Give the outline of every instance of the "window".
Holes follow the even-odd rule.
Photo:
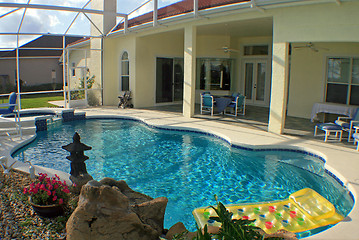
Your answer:
[[[199,87],[197,84],[197,88],[205,90],[230,90],[231,77],[232,69],[232,59],[197,59],[197,79],[200,79],[200,81],[196,81],[199,83]]]
[[[327,65],[327,75],[326,98],[326,102],[330,102],[337,103],[353,105],[359,105],[359,58],[347,57],[343,58],[329,57]]]
[[[128,91],[129,89],[129,63],[128,54],[129,53],[125,52],[122,54],[121,61],[121,78],[120,87],[120,91]]]
[[[269,49],[268,45],[253,45],[251,46],[244,46],[244,51],[243,51],[245,56],[253,56],[264,55],[268,55],[269,51]]]
[[[71,71],[71,76],[74,77],[76,76],[76,73],[75,64],[73,61]]]

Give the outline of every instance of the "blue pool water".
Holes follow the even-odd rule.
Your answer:
[[[31,143],[15,152],[13,156],[20,161],[29,160],[34,164],[56,169],[66,172],[70,172],[70,162],[65,158],[70,154],[60,147],[69,144],[76,130],[80,134],[82,143],[92,146],[92,150],[84,152],[90,158],[86,162],[88,171],[97,181],[105,177],[111,177],[118,180],[125,180],[131,188],[155,198],[163,196],[169,198],[165,219],[165,227],[168,228],[180,220],[191,230],[195,230],[195,222],[191,212],[197,207],[215,205],[214,194],[225,204],[236,203],[259,202],[285,199],[292,193],[303,188],[312,188],[332,202],[343,215],[348,215],[353,205],[353,201],[346,190],[335,180],[323,171],[323,163],[319,158],[306,154],[290,151],[254,151],[232,148],[223,140],[201,134],[177,131],[161,130],[148,127],[142,123],[134,121],[110,119],[69,122],[48,131],[38,132],[37,138]]]

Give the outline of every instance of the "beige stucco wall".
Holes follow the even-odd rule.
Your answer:
[[[307,118],[310,118],[311,110],[314,103],[324,101],[325,91],[325,83],[326,61],[326,56],[358,56],[359,30],[359,2],[343,2],[340,6],[334,2],[326,4],[313,4],[289,8],[273,9],[273,42],[290,42],[294,46],[302,46],[312,41],[316,47],[328,48],[330,50],[319,50],[319,52],[315,52],[309,49],[293,49],[291,57],[291,64],[288,106],[288,115]]]
[[[156,57],[183,57],[183,49],[184,45],[183,30],[164,33],[137,38],[137,42],[136,59],[137,59],[136,66],[136,96],[135,107],[146,107],[155,105],[156,81]]]
[[[130,86],[130,88],[133,98],[136,94],[135,84],[136,74],[136,36],[132,35],[129,35],[125,37],[113,38],[108,38],[104,40],[104,55],[103,78],[104,76],[103,86],[104,92],[103,97],[104,105],[118,105],[118,97],[120,93],[120,76],[121,72],[120,69],[121,57],[125,50],[128,54],[129,60]],[[133,102],[136,107],[136,104],[133,100]]]
[[[319,49],[318,53],[307,48],[299,49],[295,48],[292,50],[289,94],[288,109],[288,115],[291,116],[310,118],[311,111],[314,103],[317,102],[321,102],[325,101],[326,81],[326,61],[327,57],[334,56],[342,57],[349,56],[355,56],[359,57],[359,43],[315,43],[315,47]],[[298,43],[293,45],[293,47],[299,46],[303,46],[303,44]]]
[[[359,38],[359,2],[344,2],[340,5],[336,4],[334,0],[333,3],[323,4],[311,4],[304,6],[299,6],[287,8],[280,8],[272,10],[274,26],[273,28],[274,34],[274,42],[346,42],[357,42]]]

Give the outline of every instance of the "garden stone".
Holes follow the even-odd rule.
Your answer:
[[[124,240],[129,239],[158,240],[163,230],[163,224],[165,208],[168,200],[164,198],[153,199],[146,195],[134,191],[123,181],[117,181],[113,179],[106,178],[99,182],[92,180],[82,187],[77,207],[70,217],[66,225],[67,235],[67,240],[97,239],[101,240],[112,239],[117,239]]]
[[[182,233],[186,231],[187,231],[187,230],[183,223],[182,222],[178,222],[172,226],[168,231],[165,237],[165,239],[170,240],[172,240],[174,236]]]

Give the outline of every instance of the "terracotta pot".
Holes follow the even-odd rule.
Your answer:
[[[29,202],[31,205],[34,211],[40,216],[49,218],[53,218],[63,214],[64,212],[63,206],[58,204],[48,205],[38,205],[32,202],[31,198],[29,198]]]

